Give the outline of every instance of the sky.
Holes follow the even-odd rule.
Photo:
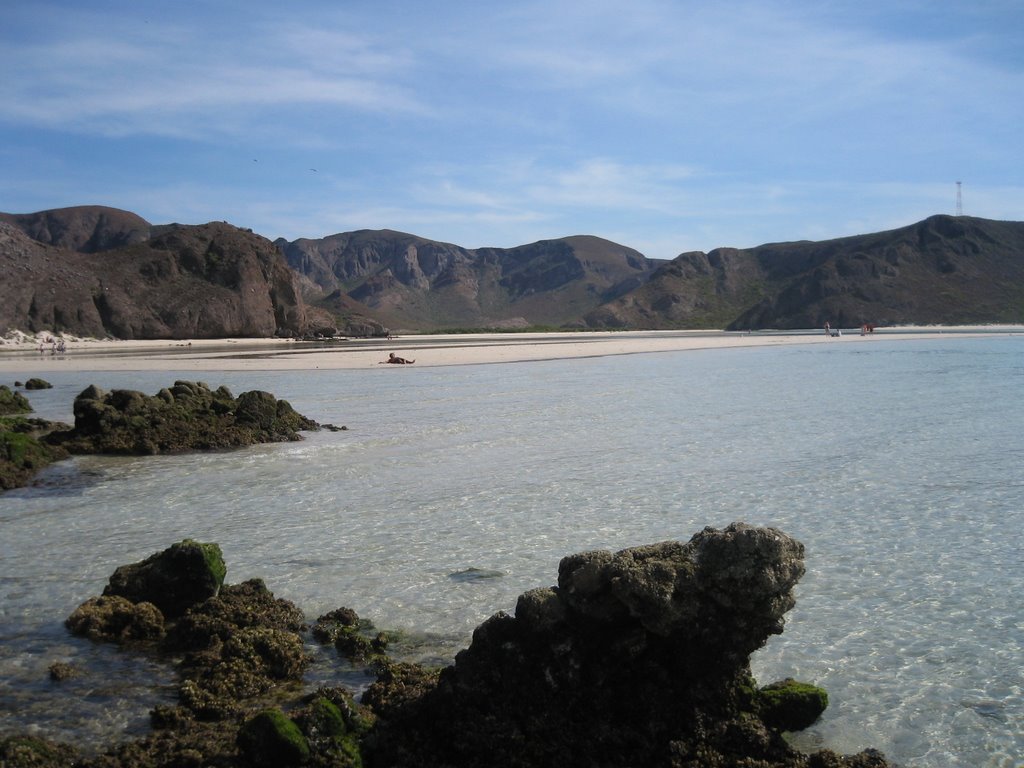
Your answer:
[[[1024,0],[751,0],[571,0],[303,1],[0,0],[0,212],[21,213],[78,205],[105,205],[135,212],[154,224],[224,220],[271,238],[316,238],[357,229],[394,229],[470,248],[515,246],[575,234],[597,235],[665,260],[687,251],[806,239],[819,240],[891,229],[940,213],[955,214],[958,180],[965,215],[1020,221],[1024,215]]]

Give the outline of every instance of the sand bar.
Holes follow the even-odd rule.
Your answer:
[[[844,331],[840,338],[828,337],[823,330],[735,332],[713,331],[643,331],[409,335],[391,339],[339,339],[320,342],[271,339],[163,340],[131,341],[68,339],[64,353],[54,353],[47,344],[40,353],[38,337],[7,339],[0,346],[0,373],[45,376],[48,371],[230,371],[344,369],[402,369],[408,366],[382,364],[390,352],[415,361],[416,367],[504,363],[737,347],[755,347],[800,344],[864,344],[919,339],[991,337],[995,335],[1024,337],[1024,326],[987,326],[979,327],[882,328],[863,336],[856,331]]]

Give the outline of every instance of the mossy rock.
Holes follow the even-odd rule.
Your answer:
[[[53,462],[67,458],[67,452],[58,447],[47,445],[22,428],[25,422],[7,424],[0,420],[0,478],[0,490],[7,490],[27,485],[38,472]]]
[[[20,393],[12,390],[5,385],[0,385],[0,415],[12,415],[32,412],[32,407],[28,400]]]
[[[65,768],[74,764],[78,756],[73,747],[30,735],[15,735],[0,739],[0,764],[6,768]]]
[[[121,596],[133,602],[152,602],[169,619],[178,618],[191,607],[218,594],[227,572],[220,547],[215,543],[201,543],[188,538],[138,563],[121,566],[111,576],[103,594]]]
[[[307,738],[312,754],[310,762],[315,766],[329,766],[333,768],[359,768],[363,765],[360,738],[370,727],[368,719],[359,709],[350,696],[340,688],[318,690],[308,705],[292,713],[292,717]]]
[[[54,388],[52,384],[40,378],[34,377],[28,379],[23,386],[27,390],[36,390],[49,389]]]
[[[309,760],[310,752],[308,741],[297,725],[278,709],[267,709],[252,717],[240,728],[237,739],[238,745],[247,762],[257,768],[280,768],[299,765]]]
[[[74,401],[75,427],[67,432],[53,435],[52,440],[65,445],[71,453],[152,454],[156,453],[222,449],[259,443],[302,439],[299,431],[319,429],[318,423],[295,412],[287,401],[277,399],[270,393],[256,391],[244,393],[236,399],[225,386],[212,391],[205,382],[176,381],[172,387],[161,389],[154,397],[132,390],[114,390],[108,393],[94,385],[83,390]]]
[[[828,705],[828,696],[825,689],[788,678],[762,687],[757,693],[756,698],[758,712],[767,726],[780,731],[797,731],[808,727],[817,721]]]

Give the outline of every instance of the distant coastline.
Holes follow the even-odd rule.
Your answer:
[[[410,334],[388,339],[329,339],[315,342],[273,338],[187,339],[175,340],[101,340],[42,332],[34,335],[11,330],[0,341],[0,372],[13,374],[61,371],[225,371],[348,369],[376,368],[391,352],[417,360],[416,367],[522,362],[706,349],[807,344],[872,343],[883,341],[937,338],[955,334],[959,338],[990,337],[995,334],[1024,335],[1023,325],[989,325],[981,326],[904,326],[881,328],[863,337],[857,329],[844,329],[842,338],[830,338],[821,330],[731,332],[715,330],[555,332],[535,333]],[[57,354],[52,341],[63,338],[66,351]]]

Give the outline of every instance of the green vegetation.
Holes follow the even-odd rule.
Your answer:
[[[251,764],[260,768],[276,768],[301,764],[307,761],[311,755],[308,742],[296,724],[278,709],[267,709],[254,716],[243,725],[238,734],[238,746]]]
[[[5,415],[11,415],[29,413],[33,410],[28,400],[20,393],[12,390],[5,385],[0,385],[0,416]]]
[[[779,730],[790,731],[801,730],[808,727],[816,721],[828,706],[828,696],[825,689],[788,678],[765,686],[758,691],[755,699],[760,716],[768,726]]]
[[[24,419],[0,419],[0,490],[7,490],[28,484],[36,473],[53,462],[66,458],[68,454],[63,449],[43,443],[30,432],[32,425]]]

